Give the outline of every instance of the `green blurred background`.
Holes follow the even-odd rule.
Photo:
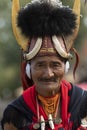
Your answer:
[[[20,75],[21,55],[21,53],[20,48],[17,43],[14,36],[12,31],[11,18],[11,4],[12,6],[11,0],[0,0],[0,119],[2,116],[3,111],[9,102],[10,102],[19,95],[22,91]],[[86,67],[87,69],[87,2],[85,5],[85,0],[82,0],[81,3],[81,24],[79,33],[74,45],[76,49],[77,49],[80,56],[80,64],[84,64]],[[73,68],[73,64],[71,64],[71,68],[69,73],[68,73],[66,78],[69,80],[69,81],[74,82],[71,72]],[[62,0],[63,4],[68,5],[72,7],[73,3],[73,0]],[[21,7],[25,5],[30,0],[20,0],[20,3]],[[82,69],[83,71],[83,67],[78,70],[81,70],[76,72],[81,72]],[[86,75],[86,80],[87,78],[87,71],[84,71],[84,72]],[[74,59],[73,59],[71,63],[75,62],[74,61]],[[80,77],[82,74],[82,73],[78,76]],[[87,80],[86,81],[87,83]],[[0,129],[1,130],[1,127]]]
[[[12,31],[11,18],[11,0],[0,0],[0,98],[6,99],[8,98],[15,97],[15,90],[21,86],[20,71],[21,55],[20,48],[17,43],[14,36]],[[84,54],[81,53],[81,48],[83,47],[83,43],[86,39],[87,42],[86,36],[87,38],[87,4],[84,3],[86,2],[82,0],[81,7],[81,16],[82,14],[81,21],[81,25],[79,33],[77,38],[75,42],[75,46],[77,49],[79,53],[81,58],[83,59],[82,55],[83,56]],[[67,4],[72,7],[73,3],[73,0],[62,0],[63,4],[67,5]],[[23,6],[28,2],[30,1],[28,0],[20,0],[20,5]],[[87,55],[84,57],[85,60],[85,58]]]

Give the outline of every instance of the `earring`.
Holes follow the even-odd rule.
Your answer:
[[[66,61],[65,68],[65,74],[69,71],[70,65],[69,61]]]
[[[27,75],[30,80],[31,78],[31,74],[30,69],[30,65],[31,64],[27,63],[26,68],[26,75]]]

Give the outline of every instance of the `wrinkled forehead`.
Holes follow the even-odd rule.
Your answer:
[[[61,64],[66,62],[66,60],[61,57],[59,56],[61,55],[47,55],[39,56],[39,55],[35,57],[31,60],[28,62],[32,64],[32,63],[36,64],[34,63],[38,64],[36,63],[42,63],[46,64],[47,62],[47,64],[56,63],[61,63]]]

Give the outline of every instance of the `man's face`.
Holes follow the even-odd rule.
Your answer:
[[[59,91],[60,86],[60,82],[64,74],[64,62],[57,56],[44,56],[42,57],[37,57],[31,61],[31,74],[33,81],[36,86],[36,90],[40,95],[44,96],[48,97],[46,96],[51,96],[55,94]]]

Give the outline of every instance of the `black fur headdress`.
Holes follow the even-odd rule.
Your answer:
[[[17,23],[19,28],[20,28],[22,32],[25,36],[30,37],[34,36],[36,37],[40,36],[39,37],[56,35],[59,36],[63,35],[65,36],[69,35],[73,33],[73,29],[77,28],[76,27],[76,16],[73,12],[69,7],[61,6],[63,7],[55,6],[51,5],[53,4],[49,4],[46,2],[41,3],[39,2],[34,2],[30,4],[29,4],[24,8],[23,8],[19,11],[18,18],[18,23]]]

